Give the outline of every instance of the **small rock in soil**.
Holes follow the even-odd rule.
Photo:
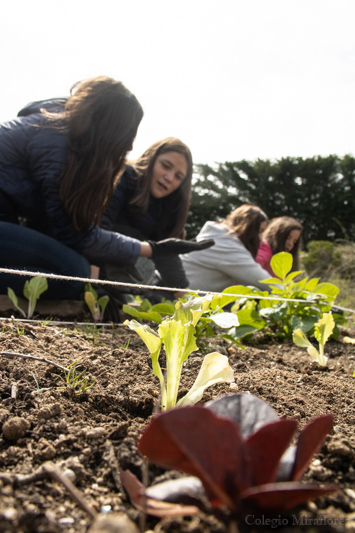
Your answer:
[[[20,417],[13,417],[5,422],[2,428],[3,433],[6,439],[11,440],[16,440],[20,438],[25,436],[26,432],[30,429],[30,425],[29,421],[24,418]]]
[[[124,513],[113,513],[108,515],[98,515],[95,519],[93,523],[88,532],[89,533],[140,533],[137,527]]]

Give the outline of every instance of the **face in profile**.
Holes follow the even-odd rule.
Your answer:
[[[259,233],[260,235],[266,230],[267,226],[267,221],[265,220],[260,224]]]
[[[153,197],[158,198],[163,198],[174,192],[181,184],[186,177],[188,170],[188,164],[184,155],[178,152],[170,151],[162,154],[158,155],[153,166],[150,187],[150,192]]]
[[[292,229],[294,230],[291,230],[287,237],[285,244],[285,251],[290,253],[300,238],[301,234],[301,231],[297,229]]]

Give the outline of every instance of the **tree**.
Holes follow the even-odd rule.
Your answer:
[[[294,217],[304,225],[303,241],[318,240],[332,240],[342,238],[355,238],[354,206],[355,202],[355,159],[349,155],[341,159],[334,155],[326,157],[300,158],[283,158],[274,162],[258,159],[254,162],[243,161],[221,163],[215,168],[205,165],[197,165],[196,170],[190,212],[187,224],[187,235],[194,238],[206,220],[222,220],[231,211],[244,203],[255,204],[262,208],[270,218],[286,215]]]

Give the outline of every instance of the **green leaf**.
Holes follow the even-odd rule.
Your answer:
[[[185,406],[194,404],[199,401],[202,397],[205,389],[216,383],[223,382],[231,383],[234,382],[234,378],[233,371],[229,364],[227,357],[217,352],[213,352],[204,357],[200,370],[196,379],[193,385],[186,395],[177,402],[177,407]]]
[[[235,339],[241,338],[245,336],[258,330],[258,329],[253,326],[249,325],[242,325],[235,328],[229,332],[229,335]]]
[[[292,267],[293,261],[292,255],[286,252],[282,252],[274,255],[271,259],[271,267],[276,276],[284,280],[290,271]],[[280,279],[279,282],[280,284]]]
[[[303,271],[293,271],[295,272],[290,272],[287,276],[285,280],[286,283],[289,283],[291,281],[297,276],[303,273]],[[306,278],[301,282],[306,282],[307,278]]]
[[[7,293],[15,308],[25,317],[26,317],[26,313],[19,307],[18,303],[18,299],[14,291],[9,287],[7,289]]]
[[[174,319],[182,322],[183,323],[190,323],[195,326],[202,315],[209,307],[211,302],[213,299],[213,295],[209,294],[202,297],[195,297],[191,298],[185,303],[178,301],[175,306],[175,312],[173,316]]]
[[[274,321],[275,322],[282,320],[287,314],[289,309],[289,305],[287,303],[283,303],[279,304],[278,303],[273,306],[269,308],[265,308],[260,310],[260,315],[265,318],[267,318]]]
[[[85,286],[85,292],[89,292],[94,296],[95,302],[97,299],[98,294],[97,293],[90,283],[86,283]]]
[[[160,303],[153,306],[152,305],[151,311],[154,312],[158,313],[162,316],[173,316],[175,309],[173,305],[165,303]]]
[[[215,314],[210,316],[210,318],[215,324],[221,328],[230,328],[234,326],[239,326],[238,316],[234,313],[224,312],[220,312],[222,313]]]
[[[255,309],[245,308],[237,312],[237,316],[239,321],[240,326],[244,326],[246,325],[253,326],[254,330],[259,330],[264,328],[266,324],[265,320],[262,319]]]
[[[161,389],[161,398],[162,406],[166,406],[166,390],[164,378],[160,365],[158,360],[161,348],[162,341],[157,333],[151,328],[147,325],[143,325],[134,320],[128,321],[127,319],[123,324],[127,326],[132,330],[136,331],[146,345],[150,353],[152,361],[152,366],[153,374],[157,376],[159,380]]]
[[[320,283],[315,287],[314,292],[315,290],[317,294],[325,295],[327,298],[327,300],[333,302],[338,294],[340,289],[333,284],[324,282],[325,283]]]
[[[254,289],[246,286],[239,285],[235,286],[231,286],[224,289],[222,293],[218,295],[214,295],[213,299],[210,305],[211,310],[221,309],[230,303],[238,299],[239,295],[254,295],[255,293]],[[223,295],[224,293],[229,294],[235,294],[235,297],[231,296]],[[258,293],[263,294],[262,291],[258,291]]]
[[[166,385],[167,395],[166,408],[170,408],[175,407],[176,403],[182,367],[183,363],[193,351],[198,349],[194,335],[195,329],[192,323],[182,323],[181,321],[169,319],[162,322],[158,329],[160,337],[164,343],[166,355],[166,364],[167,368],[166,377]]]
[[[100,317],[101,321],[103,318],[106,307],[109,302],[110,299],[108,295],[105,295],[103,296],[97,300],[97,304],[98,304],[101,310]]]
[[[134,317],[142,320],[146,320],[153,321],[159,324],[162,322],[162,318],[160,314],[160,313],[149,311],[146,312],[140,311],[136,308],[132,306],[124,304],[122,308],[123,312]]]
[[[260,280],[260,283],[263,283],[271,285],[271,284],[275,284],[280,285],[281,281],[279,278],[277,278],[271,277],[273,278],[263,279],[265,280]]]
[[[84,294],[84,300],[88,307],[95,322],[99,319],[99,312],[98,308],[96,304],[96,298],[92,292],[87,290]]]
[[[230,342],[234,343],[236,345],[242,349],[245,350],[245,346],[244,346],[235,338],[233,336],[229,334],[223,334],[222,332],[221,337],[223,338]]]
[[[325,313],[319,321],[315,325],[315,337],[321,346],[323,347],[331,335],[332,335],[335,324],[332,313]]]
[[[293,341],[297,346],[305,348],[313,348],[313,346],[302,331],[301,329],[296,329],[298,330],[293,331]]]
[[[313,316],[307,315],[301,317],[299,316],[293,315],[290,320],[291,326],[293,331],[299,329],[304,333],[306,333],[310,331],[314,326],[317,320],[317,317]]]
[[[29,301],[27,318],[31,318],[32,317],[36,304],[37,300],[39,299],[40,295],[48,289],[48,283],[46,278],[39,276],[35,276],[25,283],[23,294]]]
[[[319,278],[313,278],[309,280],[305,287],[306,290],[312,292],[313,292],[319,281]]]

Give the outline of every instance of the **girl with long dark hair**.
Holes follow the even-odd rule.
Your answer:
[[[270,277],[267,271],[263,269],[255,260],[260,241],[260,236],[267,226],[268,221],[267,216],[259,207],[254,205],[244,204],[231,212],[222,222],[207,221],[196,238],[197,242],[203,239],[213,239],[215,244],[212,248],[196,253],[181,256],[184,268],[192,289],[219,292],[230,286],[237,285],[250,285],[267,291],[269,286],[260,282]]]
[[[271,267],[270,262],[273,255],[282,252],[289,252],[293,257],[292,271],[299,271],[299,255],[301,243],[301,237],[303,229],[302,224],[292,217],[283,216],[272,219],[262,236],[262,241],[259,247],[256,259],[257,262],[274,277],[275,275]]]

